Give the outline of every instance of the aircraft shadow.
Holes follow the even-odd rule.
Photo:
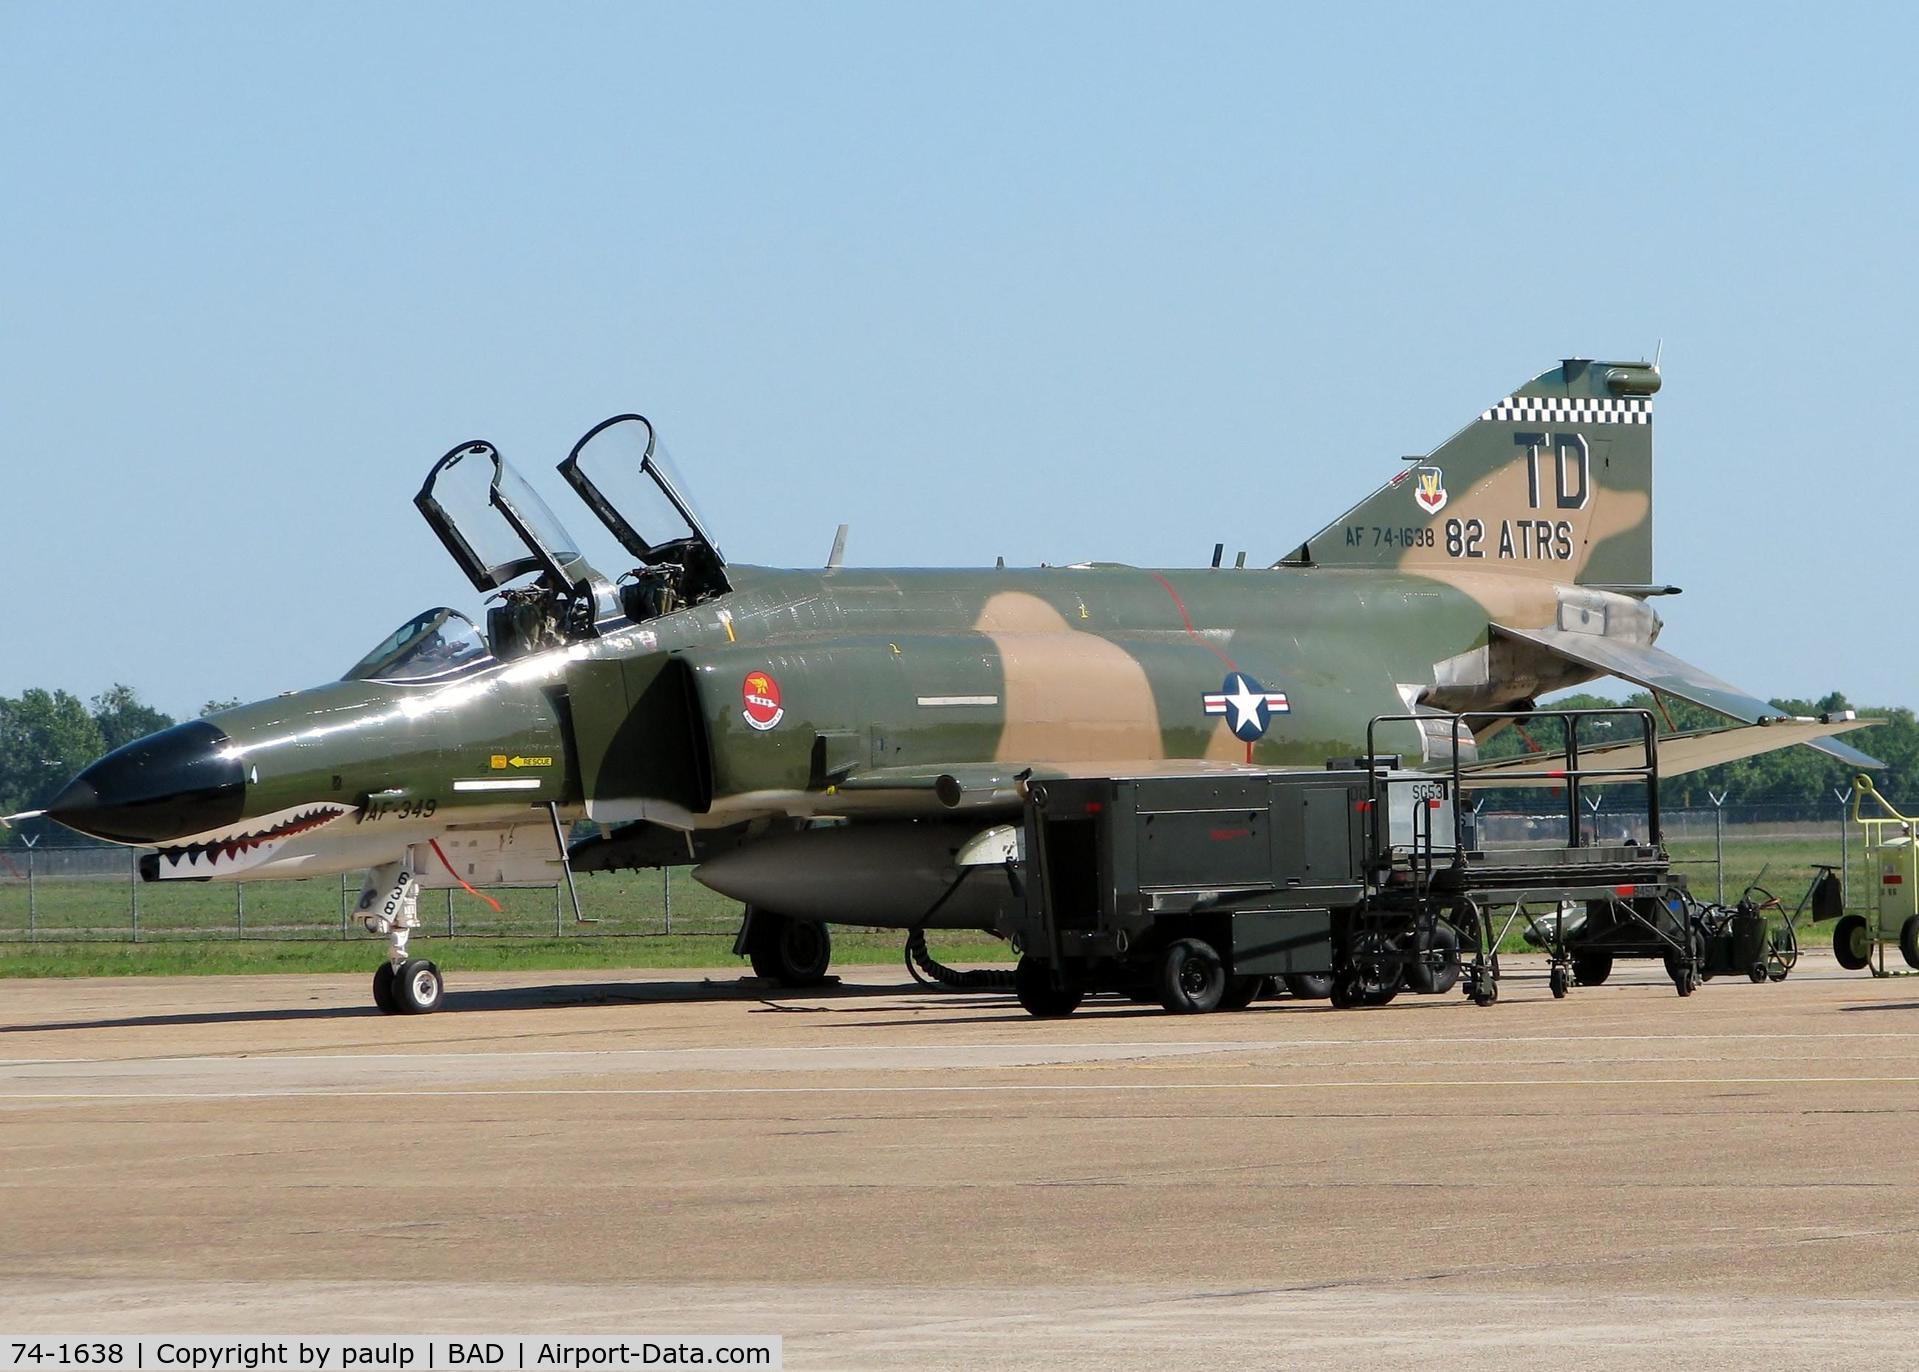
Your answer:
[[[910,987],[899,985],[850,985],[845,983],[783,991],[739,981],[700,981],[678,982],[613,982],[447,991],[442,1014],[572,1008],[735,1001],[761,1004],[757,1013],[804,1013],[813,1007],[801,1002],[899,995]],[[370,1001],[364,1005],[189,1012],[136,1016],[117,1016],[26,1024],[0,1024],[0,1035],[78,1030],[310,1021],[383,1017]]]

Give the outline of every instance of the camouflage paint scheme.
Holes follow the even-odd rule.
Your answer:
[[[442,863],[418,862],[423,884],[521,878],[556,861],[552,818],[590,816],[611,828],[592,865],[686,860],[700,844],[669,836],[725,829],[735,847],[793,836],[806,819],[843,818],[851,830],[934,819],[941,853],[1015,808],[1021,775],[1321,765],[1362,752],[1370,719],[1411,710],[1522,709],[1540,693],[1596,677],[1569,634],[1643,656],[1659,629],[1652,572],[1651,399],[1660,377],[1646,365],[1568,361],[1532,379],[1268,569],[1149,570],[1108,564],[1019,570],[781,570],[731,565],[728,592],[647,621],[602,621],[596,635],[437,683],[343,680],[210,716],[246,777],[240,816],[211,831],[164,835],[156,876],[297,877],[389,864],[412,845],[438,844]],[[922,900],[872,893],[801,916],[906,927],[926,916]],[[1380,750],[1436,760],[1450,736],[1402,723],[1380,735]],[[955,909],[939,922],[991,924],[990,909]],[[85,808],[55,804],[54,817],[85,829]],[[1751,699],[1698,673],[1729,702]]]

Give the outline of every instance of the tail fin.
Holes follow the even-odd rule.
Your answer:
[[[1282,561],[1288,564],[1504,573],[1625,591],[1652,590],[1652,395],[1661,387],[1658,371],[1647,364],[1567,360],[1494,404],[1441,446],[1405,469]]]

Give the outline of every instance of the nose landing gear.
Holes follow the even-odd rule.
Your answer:
[[[417,908],[419,888],[410,848],[405,859],[370,869],[357,906],[368,933],[387,935],[389,942],[387,961],[377,968],[373,978],[373,1001],[381,1011],[391,1014],[425,1014],[441,1008],[445,988],[440,971],[432,961],[408,956],[410,933],[420,925]]]

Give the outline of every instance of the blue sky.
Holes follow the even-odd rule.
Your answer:
[[[254,697],[334,677],[404,617],[429,604],[476,601],[409,503],[433,458],[462,439],[487,437],[521,465],[577,530],[589,523],[550,469],[597,418],[630,408],[652,415],[734,560],[815,565],[848,520],[850,562],[880,566],[1108,559],[1193,566],[1220,540],[1270,561],[1499,396],[1564,355],[1640,358],[1664,340],[1656,505],[1667,647],[1755,690],[1919,705],[1899,592],[1915,487],[1901,422],[1914,372],[1912,18],[1897,8],[1207,6],[45,5],[0,0],[0,505],[9,591],[0,694],[43,683],[90,695],[119,679],[177,714],[212,696]]]

